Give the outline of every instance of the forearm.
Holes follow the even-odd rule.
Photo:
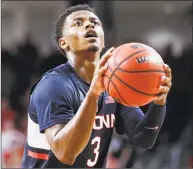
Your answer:
[[[163,123],[165,118],[166,112],[166,105],[162,106],[156,105],[153,103],[152,103],[149,108],[146,114],[142,120],[134,125],[133,128],[133,134],[130,141],[132,145],[133,144],[144,148],[151,148],[154,144],[156,140]]]
[[[88,92],[88,93],[81,105],[76,114],[57,134],[54,139],[56,143],[58,149],[62,150],[64,156],[68,156],[68,158],[76,158],[76,156],[80,154],[86,146],[89,140],[92,131],[93,125],[95,119],[96,111],[98,104],[97,105],[98,100],[98,96],[97,96],[90,92]],[[75,159],[68,159],[69,161],[73,161]]]
[[[158,127],[158,129],[156,131],[160,129],[164,121],[166,113],[166,105],[163,106],[157,105],[153,103],[152,103],[149,108],[143,119],[135,126],[135,130],[134,130],[136,134],[140,132],[144,129],[148,129],[148,131],[152,131],[149,129],[147,128],[150,128]]]

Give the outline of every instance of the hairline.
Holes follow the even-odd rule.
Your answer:
[[[70,16],[75,13],[80,11],[84,11],[89,12],[94,14],[100,22],[102,24],[101,20],[100,19],[97,15],[97,14],[91,11],[84,9],[80,9],[82,10],[78,10],[71,13],[66,17],[64,21],[63,25],[62,29],[63,27],[62,32],[63,37],[64,35],[64,30],[66,22],[69,17]]]

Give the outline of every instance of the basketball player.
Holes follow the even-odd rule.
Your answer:
[[[110,56],[114,48],[109,49],[100,60],[100,54],[104,46],[104,34],[102,24],[92,8],[87,5],[78,5],[70,8],[60,17],[56,25],[56,40],[61,50],[68,58],[68,62],[57,67],[45,73],[41,79],[32,88],[28,110],[28,136],[24,152],[22,163],[22,168],[49,168],[72,167],[97,167],[99,168],[104,166],[106,157],[111,139],[114,126],[118,134],[126,134],[132,145],[141,147],[145,149],[151,148],[154,144],[163,122],[166,112],[166,108],[165,104],[167,95],[171,85],[171,71],[169,67],[165,65],[167,76],[162,79],[165,85],[160,87],[160,94],[151,105],[146,115],[137,107],[125,107],[115,102],[105,91],[103,84],[102,76],[107,67],[105,63]]]

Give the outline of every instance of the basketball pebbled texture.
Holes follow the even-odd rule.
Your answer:
[[[165,71],[163,65],[164,63],[160,55],[152,48],[144,44],[138,43],[128,43],[122,45],[118,47],[113,51],[112,55],[107,62],[108,68],[104,75],[104,84],[106,89],[111,96],[119,102],[124,105],[131,106],[142,106],[147,104],[154,100],[155,96],[160,92],[158,91],[160,84],[161,76],[165,76]]]

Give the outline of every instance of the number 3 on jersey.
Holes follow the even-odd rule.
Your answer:
[[[90,159],[88,159],[87,164],[89,167],[93,167],[96,163],[98,159],[99,155],[99,151],[101,138],[100,137],[96,137],[92,140],[91,144],[95,145],[94,144],[96,145],[96,149],[95,147],[94,152],[95,156],[93,161]]]

